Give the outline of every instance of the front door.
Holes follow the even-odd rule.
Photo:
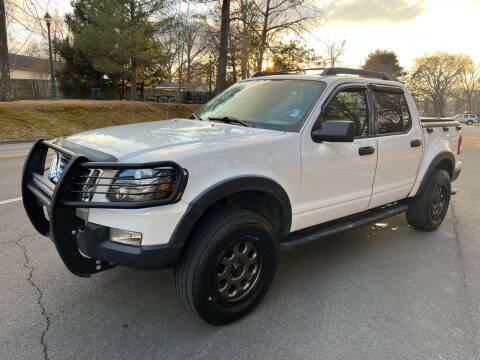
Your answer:
[[[300,196],[300,204],[294,217],[293,230],[299,229],[318,224],[366,210],[370,201],[377,158],[377,139],[371,136],[371,114],[366,87],[360,84],[340,86],[324,104],[322,113],[317,121],[306,128],[302,137],[302,172]],[[354,142],[327,142],[317,143],[312,140],[311,134],[312,130],[318,129],[326,122],[332,120],[348,120],[354,122],[356,136]]]

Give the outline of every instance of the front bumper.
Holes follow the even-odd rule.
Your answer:
[[[168,244],[147,246],[134,246],[126,245],[110,241],[108,237],[110,228],[100,225],[92,223],[87,223],[83,229],[79,229],[77,236],[77,244],[82,254],[101,261],[139,269],[154,270],[174,267],[181,255],[182,247],[173,247]]]
[[[143,246],[137,247],[113,243],[106,238],[109,228],[87,223],[77,216],[76,208],[117,209],[139,209],[178,202],[185,186],[187,176],[185,171],[173,162],[160,162],[140,164],[115,162],[116,158],[106,162],[99,157],[95,159],[95,154],[89,153],[88,157],[47,141],[39,140],[33,146],[25,162],[22,177],[22,189],[23,205],[32,224],[39,233],[50,238],[54,243],[61,258],[69,271],[78,276],[87,276],[111,268],[117,264],[146,269],[160,269],[172,266],[176,263],[181,250],[168,244],[157,246]],[[85,169],[113,169],[162,167],[167,166],[177,169],[179,180],[168,199],[152,200],[144,203],[138,202],[127,203],[115,202],[85,202],[78,198],[78,188],[74,185],[85,175]],[[44,176],[47,154],[50,149],[66,155],[69,159],[55,184],[49,183]]]

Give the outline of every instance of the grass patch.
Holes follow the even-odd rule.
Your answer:
[[[68,135],[92,129],[123,124],[161,120],[166,119],[167,104],[148,102],[110,101],[72,100],[56,100],[54,101],[20,101],[5,103],[0,103],[0,140],[7,139],[19,139],[48,138]],[[168,109],[168,118],[186,118],[200,106],[195,104],[169,104]]]

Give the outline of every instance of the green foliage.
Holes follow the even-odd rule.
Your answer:
[[[288,43],[279,43],[272,47],[273,53],[273,66],[272,70],[279,70],[294,69],[312,66],[319,65],[319,61],[316,57],[313,49],[307,49],[306,45],[302,45],[297,41],[292,40]]]
[[[87,88],[94,86],[105,87],[121,87],[121,80],[129,80],[135,87],[137,78],[144,84],[163,77],[165,60],[164,52],[157,36],[161,22],[152,20],[167,5],[167,0],[77,0],[72,3],[73,13],[66,16],[66,21],[71,34],[71,38],[56,44],[56,48],[66,62],[65,67],[59,75],[62,90],[67,89],[67,93],[83,92]],[[71,88],[80,80],[78,91]]]
[[[364,65],[363,64],[362,69],[366,70],[383,72],[391,75],[395,79],[397,80],[406,74],[403,67],[399,63],[397,55],[394,51],[382,50],[378,49],[368,55]]]
[[[101,88],[102,90],[108,87],[103,78],[102,73],[96,70],[83,52],[74,46],[69,38],[54,42],[55,52],[60,55],[63,60],[62,67],[57,70],[56,76],[63,95],[68,98],[84,98],[89,96],[90,88],[95,87]]]

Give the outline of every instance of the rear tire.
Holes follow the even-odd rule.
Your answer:
[[[210,324],[221,325],[229,323],[244,317],[259,304],[269,287],[275,275],[278,253],[278,243],[275,233],[269,224],[264,218],[253,212],[241,209],[222,208],[204,219],[189,241],[187,248],[174,272],[176,292],[183,304],[194,314]]]
[[[451,194],[451,188],[450,177],[447,171],[440,169],[436,169],[431,176],[426,187],[421,194],[412,200],[406,213],[407,222],[417,229],[425,231],[431,231],[435,230],[440,226],[444,219],[448,210]]]
[[[467,123],[467,125],[472,125],[473,123],[473,121],[469,120]]]

